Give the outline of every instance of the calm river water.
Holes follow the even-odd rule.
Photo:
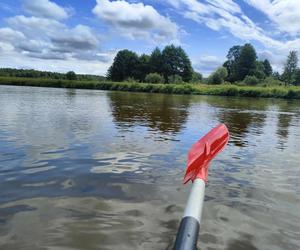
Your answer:
[[[170,249],[188,196],[190,185],[182,186],[181,182],[184,174],[186,154],[191,145],[214,126],[221,122],[227,124],[231,133],[229,145],[211,164],[199,244],[200,249],[300,249],[300,102],[275,99],[258,99],[169,95],[45,88],[0,86],[0,249],[141,249]]]

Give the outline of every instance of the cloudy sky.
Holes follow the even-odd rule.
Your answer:
[[[269,59],[275,69],[281,71],[284,60],[290,50],[300,50],[300,0],[167,0],[148,0],[140,1],[128,0],[124,1],[102,0],[0,0],[0,67],[30,68],[62,72],[73,70],[78,73],[105,74],[114,57],[118,50],[126,48],[140,53],[150,53],[155,46],[161,47],[171,43],[182,46],[188,53],[196,70],[206,75],[223,63],[229,48],[234,45],[239,45],[250,42],[254,45],[261,59]]]

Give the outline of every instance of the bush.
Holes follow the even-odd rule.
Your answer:
[[[134,83],[138,82],[136,80],[136,79],[133,78],[133,77],[129,77],[125,79],[125,82]]]
[[[214,72],[214,73],[209,76],[207,82],[209,84],[220,84],[222,83],[222,79],[220,75]]]
[[[148,74],[147,74],[145,78],[145,82],[150,83],[164,83],[164,80],[162,76],[157,73],[150,73]]]
[[[208,84],[222,84],[227,76],[228,74],[227,69],[224,67],[219,67],[216,71],[211,74],[208,79]]]
[[[272,77],[268,77],[264,79],[262,85],[265,86],[280,86],[285,84],[281,81],[277,79],[275,79]]]
[[[77,78],[76,73],[72,71],[70,71],[66,73],[66,79],[71,80],[76,80]]]
[[[201,83],[203,79],[203,78],[202,74],[194,71],[192,77],[191,81],[189,82],[194,83]]]
[[[182,77],[180,75],[174,74],[176,75],[172,75],[168,77],[168,83],[175,84],[183,83]]]
[[[259,82],[258,78],[254,76],[251,76],[247,75],[243,81],[246,85],[250,85],[254,86],[252,85],[257,85]]]

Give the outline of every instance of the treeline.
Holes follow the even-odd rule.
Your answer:
[[[194,71],[192,67],[191,62],[185,51],[179,46],[170,45],[165,47],[162,51],[158,48],[155,48],[150,55],[144,54],[138,56],[135,52],[127,50],[127,49],[119,51],[114,59],[113,63],[109,69],[107,74],[107,78],[113,81],[133,81],[155,83],[177,83],[198,81],[202,81],[202,75]]]
[[[131,82],[162,83],[179,83],[188,82],[193,83],[220,84],[226,83],[230,84],[271,86],[272,85],[300,85],[300,70],[298,67],[298,59],[296,51],[291,51],[285,63],[283,73],[281,74],[273,70],[271,65],[268,59],[263,60],[259,60],[255,48],[249,43],[242,45],[236,45],[229,49],[226,60],[221,67],[217,68],[209,77],[203,78],[201,73],[194,71],[189,58],[185,51],[181,47],[177,47],[173,45],[166,46],[162,51],[158,48],[155,48],[150,55],[144,54],[140,56],[134,52],[126,49],[118,52],[112,64],[107,73],[107,78],[110,80],[120,82],[124,81]]]
[[[101,76],[94,75],[90,75],[76,74],[75,72],[71,71],[70,71],[66,73],[61,73],[45,71],[41,71],[30,69],[20,69],[4,68],[0,68],[0,76],[9,77],[14,77],[35,78],[53,79],[62,80],[105,80],[105,77]]]
[[[300,70],[298,67],[298,59],[296,51],[291,51],[289,54],[285,63],[283,72],[281,75],[279,72],[273,71],[272,67],[270,63],[267,59],[263,60],[258,60],[257,55],[255,48],[250,44],[248,43],[242,46],[233,46],[229,51],[227,55],[227,59],[224,63],[222,67],[219,68],[208,77],[207,83],[214,84],[220,84],[224,82],[236,83],[248,85],[300,85]]]
[[[272,76],[273,70],[270,62],[266,59],[262,61],[257,59],[257,54],[254,48],[251,44],[248,43],[242,46],[234,46],[228,50],[227,59],[224,63],[222,67],[220,67],[207,78],[207,83],[212,84],[222,84],[223,82],[236,83],[244,83],[247,85],[256,85],[263,80],[267,78]]]
[[[72,71],[65,73],[61,73],[28,69],[0,68],[0,77],[10,77],[37,78],[61,80],[96,81],[103,81],[107,79],[112,81],[119,82],[125,81],[130,82],[161,83],[173,83],[177,84],[182,83],[226,84],[251,85],[269,86],[274,85],[291,85],[300,86],[300,69],[298,66],[298,56],[296,51],[291,51],[286,60],[282,74],[273,70],[271,64],[267,59],[263,60],[259,60],[255,49],[249,42],[241,46],[238,45],[231,47],[227,54],[227,60],[208,77],[204,79],[200,73],[195,71],[187,54],[180,46],[168,45],[162,50],[155,48],[150,55],[145,54],[139,55],[132,51],[126,49],[118,52],[114,60],[107,73],[107,77],[102,76],[77,74]]]

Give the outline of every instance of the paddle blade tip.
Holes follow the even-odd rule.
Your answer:
[[[225,147],[228,142],[229,138],[229,133],[228,129],[225,124],[220,124],[214,128],[210,131],[197,142],[192,146],[188,154],[187,167],[183,182],[184,185],[191,180],[192,181],[198,178],[202,179],[207,182],[208,170],[209,164],[214,157]]]

